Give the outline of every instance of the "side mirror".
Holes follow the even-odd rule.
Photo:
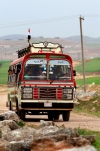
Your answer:
[[[76,76],[76,70],[73,70],[73,76]]]

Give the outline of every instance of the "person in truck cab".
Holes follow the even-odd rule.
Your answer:
[[[45,78],[45,74],[43,73],[42,69],[39,69],[39,74],[38,75],[39,79],[44,79]]]
[[[62,75],[63,75],[63,73],[61,67],[62,66],[57,66],[55,70],[55,76],[58,77]]]
[[[24,77],[27,81],[28,80],[32,78],[30,77],[33,76],[32,70],[31,69],[27,69],[26,73]]]

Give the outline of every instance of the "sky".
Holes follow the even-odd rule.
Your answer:
[[[30,32],[31,36],[35,37],[42,36],[47,38],[48,37],[52,37],[50,38],[56,37],[67,38],[67,37],[80,35],[80,25],[79,18],[80,16],[84,18],[84,20],[82,20],[82,32],[84,36],[88,36],[93,38],[97,38],[100,37],[100,0],[0,0],[0,37],[2,36],[14,34],[22,34],[26,35],[28,34],[28,30],[30,27]]]

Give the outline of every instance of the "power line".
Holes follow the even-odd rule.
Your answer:
[[[42,23],[51,22],[63,20],[72,19],[78,17],[78,15],[76,16],[67,16],[54,18],[50,18],[46,19],[38,20],[29,21],[17,23],[10,23],[9,25],[5,25],[5,23],[2,27],[1,25],[0,28],[12,27],[17,26],[21,26],[31,24],[37,24]]]
[[[51,22],[59,21],[64,20],[72,19],[79,18],[80,15],[74,15],[70,16],[66,16],[53,18],[49,18],[45,19],[37,20],[28,21],[15,23],[11,23],[7,25],[8,24],[0,24],[0,28],[4,28],[11,27],[20,26],[32,24],[37,24]],[[85,14],[83,15],[80,16],[89,17],[100,17],[100,14]]]

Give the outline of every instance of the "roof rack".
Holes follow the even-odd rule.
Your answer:
[[[62,54],[63,53],[62,48],[63,48],[60,44],[56,43],[53,43],[45,41],[46,42],[35,43],[31,43],[33,44],[28,46],[28,47],[21,50],[18,50],[18,58],[25,56],[26,54],[33,53],[38,53],[36,52],[40,53],[44,52],[51,53],[49,52],[54,53],[61,53]]]

